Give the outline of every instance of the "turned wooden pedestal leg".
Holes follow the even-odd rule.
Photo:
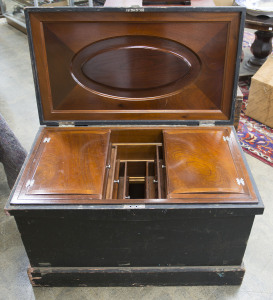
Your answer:
[[[272,42],[273,32],[271,31],[263,31],[259,30],[255,32],[255,39],[251,47],[251,51],[253,55],[248,61],[246,64],[246,68],[252,71],[256,72],[265,61],[272,51]]]

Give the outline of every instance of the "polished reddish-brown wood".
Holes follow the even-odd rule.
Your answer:
[[[254,203],[258,201],[246,168],[240,153],[239,147],[231,127],[200,128],[196,127],[175,128],[171,127],[144,128],[138,127],[134,128],[130,127],[116,128],[112,127],[56,128],[43,128],[36,142],[32,153],[17,186],[11,201],[12,204],[127,204],[154,203]]]
[[[64,199],[68,198],[75,199],[79,196],[92,199],[101,199],[102,197],[107,155],[108,151],[110,131],[106,130],[89,131],[77,130],[73,131],[67,130],[65,131],[56,129],[54,130],[44,130],[37,144],[38,148],[32,161],[32,163],[27,170],[27,177],[22,180],[19,199],[31,199],[35,198],[56,199]]]
[[[138,100],[143,97],[149,100],[153,100],[177,93],[185,86],[186,86],[198,76],[201,68],[200,62],[197,56],[185,46],[170,40],[151,36],[140,35],[134,36],[114,37],[93,43],[77,53],[72,61],[72,75],[83,87],[91,92],[98,94],[102,94],[108,97],[115,96],[118,100],[129,101]],[[163,69],[164,76],[160,75]]]
[[[48,121],[69,120],[229,120],[231,112],[232,94],[239,33],[240,12],[194,12],[190,11],[129,13],[123,12],[45,12],[41,13],[31,11],[30,19],[44,120]]]
[[[224,128],[218,129],[196,129],[174,130],[164,130],[164,136],[165,156],[167,172],[167,195],[171,198],[180,198],[195,197],[199,198],[208,197],[215,198],[216,194],[226,194],[225,198],[240,197],[245,197],[248,191],[244,176],[241,178],[240,166],[235,164],[234,155],[231,150],[230,145],[232,138],[230,130]]]

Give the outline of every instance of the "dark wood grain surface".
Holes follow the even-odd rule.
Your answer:
[[[247,14],[246,13],[246,18],[245,27],[247,28],[264,31],[272,31],[273,23],[273,17],[261,16],[254,16]]]

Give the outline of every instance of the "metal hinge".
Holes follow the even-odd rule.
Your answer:
[[[131,7],[127,8],[126,7],[126,12],[143,12],[145,11],[144,7],[142,7],[138,5],[132,5]]]
[[[48,262],[44,263],[39,263],[37,264],[41,267],[50,267],[51,265],[51,263],[46,263]]]
[[[244,186],[245,184],[244,179],[242,178],[236,178],[237,184],[240,185]]]
[[[131,204],[133,205],[123,205],[123,208],[126,209],[144,209],[145,207],[145,205],[137,205]]]
[[[71,121],[65,121],[63,122],[59,122],[59,127],[74,127],[75,126],[75,122]]]
[[[207,120],[202,120],[204,121],[199,121],[199,126],[207,126],[205,127],[210,126],[215,126],[215,121]]]
[[[49,143],[51,139],[52,138],[44,138],[43,143]]]
[[[27,188],[33,186],[35,180],[29,180],[26,182],[26,186]]]
[[[229,136],[223,136],[223,140],[225,141],[229,141],[227,142],[231,141],[231,137]]]

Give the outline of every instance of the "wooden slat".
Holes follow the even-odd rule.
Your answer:
[[[121,183],[113,183],[113,188],[112,197],[107,199],[118,199],[118,192],[120,184]],[[114,180],[117,181],[119,180],[120,164],[120,161],[117,159],[116,161]]]
[[[111,199],[113,196],[113,187],[114,183],[113,183],[115,176],[116,165],[116,161],[117,147],[112,145],[111,152],[110,169],[108,175],[108,181],[106,193],[106,199]]]
[[[149,176],[149,162],[146,162],[146,167],[145,182],[145,198],[148,199],[149,199],[149,193],[150,195],[149,190],[149,184],[148,180]]]
[[[124,175],[123,186],[122,199],[126,199],[128,191],[127,186],[127,162],[124,162]]]
[[[160,174],[161,174],[160,170],[159,153],[159,146],[156,146],[156,175],[158,191],[158,198],[160,199],[162,198],[161,187],[161,178]]]

